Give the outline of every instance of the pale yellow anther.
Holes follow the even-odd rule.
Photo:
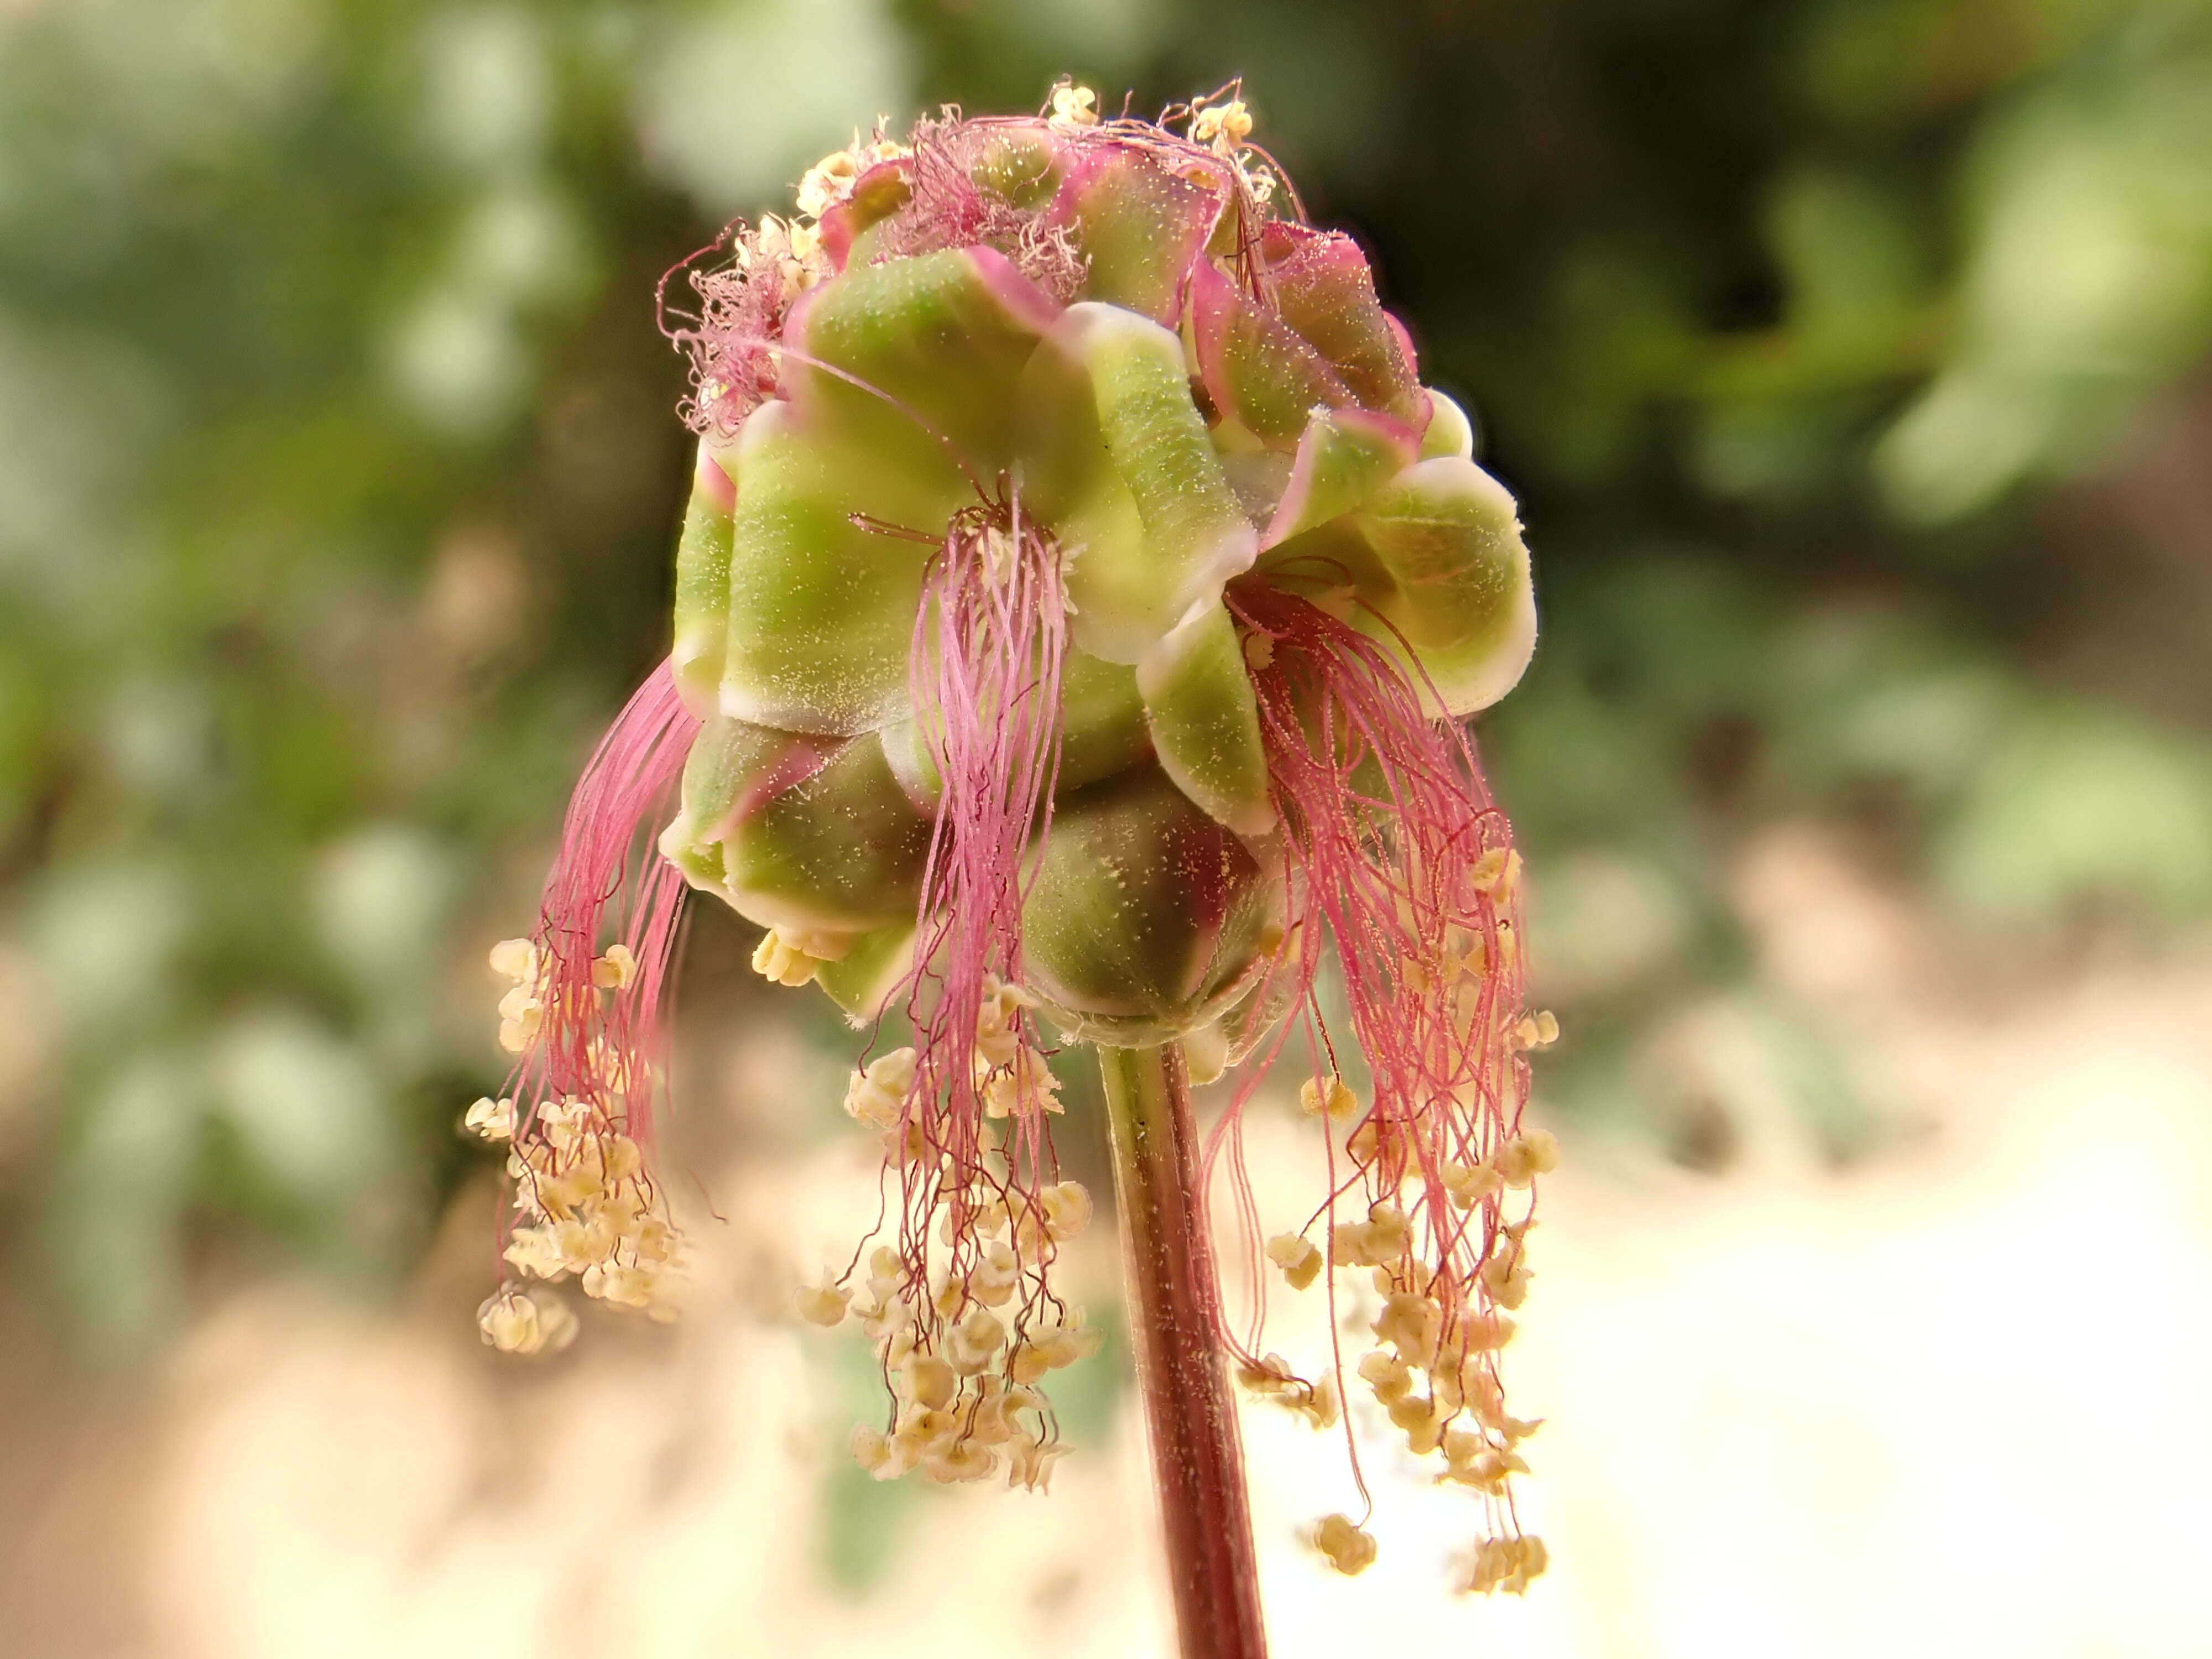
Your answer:
[[[489,957],[489,966],[495,974],[520,983],[527,983],[536,980],[538,969],[538,949],[533,941],[525,937],[501,940],[491,948]]]
[[[1488,1449],[1488,1443],[1483,1435],[1473,1428],[1455,1426],[1447,1430],[1443,1437],[1442,1450],[1448,1462],[1456,1471],[1460,1467],[1470,1465]]]
[[[1334,1427],[1340,1419],[1341,1403],[1335,1376],[1332,1374],[1323,1376],[1319,1381],[1296,1392],[1283,1402],[1303,1413],[1316,1431],[1325,1431]]]
[[[1490,1447],[1467,1462],[1453,1463],[1450,1478],[1495,1497],[1502,1494],[1511,1474],[1528,1472],[1528,1464],[1513,1451]]]
[[[908,1357],[902,1375],[903,1391],[908,1398],[935,1411],[949,1407],[958,1389],[958,1377],[951,1364],[937,1355],[919,1352]]]
[[[1524,1594],[1529,1582],[1544,1572],[1548,1564],[1547,1550],[1540,1537],[1524,1536],[1486,1539],[1478,1545],[1472,1558],[1468,1574],[1461,1589],[1467,1593],[1489,1594],[1500,1591],[1516,1595]]]
[[[1433,1399],[1416,1395],[1410,1395],[1387,1407],[1391,1422],[1406,1434],[1409,1449],[1416,1455],[1427,1455],[1439,1449],[1446,1415]]]
[[[924,1159],[929,1150],[927,1127],[919,1114],[908,1117],[900,1126],[884,1131],[882,1144],[886,1157],[901,1166],[917,1163]]]
[[[1008,1447],[1009,1486],[1036,1492],[1048,1492],[1054,1467],[1067,1450],[1065,1443],[1058,1441],[1045,1442],[1025,1431],[1014,1436]]]
[[[478,1326],[486,1343],[502,1352],[527,1355],[564,1349],[574,1339],[579,1328],[574,1314],[565,1303],[554,1296],[535,1296],[514,1285],[504,1285],[478,1309]]]
[[[1374,1350],[1363,1356],[1358,1365],[1358,1375],[1369,1383],[1378,1402],[1388,1407],[1407,1397],[1412,1389],[1412,1370],[1404,1359],[1381,1350]]]
[[[1060,1085],[1043,1054],[1035,1048],[1021,1047],[1015,1053],[1009,1066],[992,1077],[982,1091],[986,1116],[995,1120],[1024,1116],[1036,1112],[1060,1113],[1064,1109],[1057,1097]]]
[[[825,1328],[833,1328],[842,1322],[848,1310],[850,1293],[845,1287],[826,1281],[818,1285],[803,1285],[797,1289],[794,1298],[797,1312],[807,1322]]]
[[[1267,1256],[1280,1270],[1291,1289],[1302,1291],[1313,1285],[1325,1263],[1322,1253],[1309,1239],[1299,1234],[1285,1234],[1269,1238],[1265,1248]]]
[[[823,944],[815,935],[788,933],[771,927],[763,937],[750,960],[756,972],[774,982],[791,988],[812,981],[823,961],[836,959],[822,950],[807,948]]]
[[[1360,1113],[1360,1103],[1358,1097],[1340,1076],[1333,1075],[1325,1079],[1316,1078],[1307,1079],[1301,1086],[1300,1101],[1302,1109],[1310,1116],[1327,1115],[1332,1122],[1348,1122]]]
[[[855,1427],[849,1442],[855,1462],[877,1480],[896,1480],[911,1467],[906,1448],[876,1428],[863,1425]]]
[[[1370,1245],[1377,1266],[1396,1261],[1409,1240],[1409,1224],[1405,1211],[1398,1205],[1385,1200],[1370,1205],[1369,1212]]]
[[[845,198],[862,167],[861,160],[848,150],[840,150],[824,157],[805,173],[796,192],[796,205],[800,214],[817,218]]]
[[[1064,83],[1054,88],[1052,92],[1050,119],[1056,125],[1070,127],[1089,127],[1097,125],[1100,119],[1096,94],[1090,88]]]
[[[1519,1309],[1524,1301],[1533,1273],[1522,1264],[1516,1254],[1494,1256],[1484,1262],[1480,1279],[1499,1305],[1508,1310]]]
[[[1194,142],[1212,146],[1223,154],[1231,153],[1248,139],[1255,124],[1243,100],[1233,98],[1218,106],[1200,106],[1194,110],[1189,133]]]
[[[846,1111],[858,1121],[884,1130],[895,1127],[912,1091],[916,1071],[916,1052],[912,1047],[905,1047],[886,1053],[852,1075],[844,1103]]]
[[[1054,1240],[1064,1241],[1078,1236],[1089,1225],[1093,1215],[1093,1202],[1087,1190],[1080,1183],[1071,1180],[1044,1188],[1040,1194],[1044,1211],[1047,1230]]]
[[[1504,1182],[1498,1171],[1486,1164],[1469,1164],[1454,1162],[1446,1167],[1443,1179],[1450,1202],[1459,1210],[1470,1210],[1503,1188]]]
[[[639,967],[635,955],[627,945],[616,943],[592,963],[591,980],[597,988],[617,991],[627,990],[635,981]]]
[[[917,1462],[951,1443],[958,1431],[958,1418],[950,1411],[911,1402],[902,1409],[892,1439],[911,1462]]]
[[[527,1226],[515,1229],[503,1254],[504,1258],[520,1273],[550,1280],[558,1279],[572,1270],[567,1252],[562,1248],[555,1230],[547,1227]]]
[[[1012,1248],[1003,1241],[994,1241],[985,1249],[983,1260],[970,1275],[969,1286],[976,1299],[986,1307],[1001,1307],[1010,1301],[1021,1279],[1018,1260]]]
[[[1036,996],[1018,985],[1002,981],[994,975],[985,975],[977,1024],[976,1052],[979,1060],[994,1067],[1012,1064],[1021,1046],[1018,1014],[1036,1005]]]
[[[1340,1512],[1324,1516],[1316,1526],[1311,1535],[1314,1546],[1338,1572],[1348,1577],[1356,1576],[1374,1564],[1378,1551],[1376,1540]]]
[[[1538,1130],[1516,1136],[1498,1149],[1492,1160],[1504,1185],[1516,1188],[1527,1188],[1537,1176],[1551,1172],[1559,1166],[1559,1152],[1556,1138],[1548,1132]]]
[[[1522,863],[1516,850],[1494,848],[1478,857],[1469,878],[1475,890],[1501,902],[1510,898],[1517,884]]]
[[[463,1121],[464,1127],[488,1141],[499,1142],[511,1140],[515,1123],[515,1103],[512,1098],[495,1099],[481,1097],[468,1108]]]
[[[497,1041],[506,1052],[520,1054],[526,1051],[537,1039],[544,1022],[544,1004],[519,987],[502,1000]]]
[[[643,1310],[655,1300],[656,1285],[653,1273],[647,1269],[618,1262],[600,1261],[586,1267],[580,1280],[586,1295],[623,1307]]]
[[[1070,1310],[1066,1322],[1048,1322],[1036,1327],[1014,1351],[1012,1372],[1017,1383],[1035,1383],[1048,1370],[1065,1367],[1095,1352],[1104,1339],[1103,1331],[1083,1325],[1081,1310]]]
[[[1280,1354],[1270,1352],[1255,1363],[1248,1361],[1239,1364],[1237,1378],[1242,1385],[1256,1395],[1271,1398],[1286,1395],[1302,1385],[1287,1361]]]
[[[950,1346],[952,1364],[964,1374],[978,1373],[989,1365],[1007,1336],[1003,1322],[988,1310],[979,1309],[969,1314],[952,1332]]]
[[[969,1290],[965,1281],[953,1278],[945,1270],[939,1269],[932,1274],[930,1302],[934,1311],[940,1319],[950,1321],[957,1316],[969,1300]]]
[[[957,1440],[931,1455],[923,1467],[931,1480],[945,1484],[975,1481],[987,1479],[995,1473],[999,1462],[996,1452],[972,1438]]]

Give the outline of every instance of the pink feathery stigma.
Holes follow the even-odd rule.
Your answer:
[[[909,684],[924,741],[942,776],[942,793],[923,878],[908,1010],[915,1031],[916,1073],[905,1111],[908,1133],[917,1126],[929,1156],[906,1162],[906,1253],[915,1267],[942,1188],[954,1209],[955,1253],[971,1245],[962,1193],[980,1180],[1016,1206],[1054,1176],[1036,1080],[1018,1053],[1006,1181],[988,1176],[982,1161],[982,1075],[990,1069],[977,1044],[988,979],[1019,985],[1025,849],[1048,826],[1059,763],[1060,680],[1068,630],[1060,549],[1010,497],[1005,507],[977,506],[957,514],[929,571],[913,638]],[[1011,1009],[1008,1024],[1024,1054],[1032,1026],[1026,1009]],[[939,1170],[942,1154],[952,1158],[949,1175]]]
[[[1509,823],[1490,794],[1472,742],[1459,723],[1431,719],[1433,702],[1390,647],[1296,595],[1252,582],[1232,588],[1229,602],[1247,629],[1273,796],[1284,823],[1290,922],[1263,1000],[1303,1007],[1317,1073],[1340,1070],[1314,996],[1326,945],[1334,943],[1357,1045],[1373,1078],[1372,1107],[1352,1138],[1354,1168],[1333,1171],[1331,1200],[1353,1191],[1393,1194],[1411,1184],[1415,1261],[1430,1264],[1424,1291],[1449,1312],[1446,1339],[1472,1308],[1487,1312],[1494,1299],[1480,1273],[1504,1224],[1497,1193],[1462,1212],[1452,1204],[1443,1180],[1449,1165],[1480,1165],[1518,1131],[1528,1073],[1509,1034],[1522,1009],[1522,970]]]
[[[537,930],[535,994],[543,1008],[542,1022],[507,1082],[525,1126],[544,1103],[574,1098],[592,1102],[641,1143],[649,1136],[653,1097],[665,1043],[661,1004],[686,885],[653,846],[653,834],[665,813],[701,724],[681,702],[669,665],[664,661],[639,688],[597,745],[570,799],[557,856],[544,887]],[[627,981],[603,1001],[594,978],[594,963],[615,943],[625,947],[635,963]]]

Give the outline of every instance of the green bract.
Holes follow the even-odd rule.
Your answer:
[[[1059,545],[1069,601],[1055,813],[1033,849],[1024,970],[1066,1027],[1122,1042],[1153,1041],[1213,1018],[1276,937],[1276,819],[1246,646],[1224,593],[1238,580],[1289,587],[1407,656],[1443,717],[1486,706],[1518,678],[1534,642],[1528,563],[1510,496],[1472,460],[1469,423],[1449,399],[1419,386],[1406,333],[1382,309],[1356,244],[1272,212],[1273,173],[1230,138],[1205,148],[1143,125],[1042,121],[924,124],[911,148],[878,143],[809,175],[819,216],[744,232],[732,268],[694,276],[706,310],[688,337],[700,365],[701,467],[678,556],[674,665],[684,700],[705,721],[663,849],[695,885],[804,943],[828,988],[855,1014],[872,1011],[904,969],[937,801],[939,763],[917,725],[908,667],[930,563],[963,509],[1009,502]]]

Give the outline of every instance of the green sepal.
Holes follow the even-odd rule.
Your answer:
[[[1135,671],[1126,665],[1109,663],[1071,645],[1063,659],[1061,673],[1060,793],[1073,790],[1142,762],[1152,750],[1152,734]]]
[[[1223,419],[1223,440],[1288,451],[1296,447],[1315,409],[1347,406],[1356,402],[1353,393],[1316,347],[1302,337],[1284,319],[1245,295],[1206,258],[1194,263],[1189,286],[1189,321],[1193,353],[1203,385]]]
[[[1021,416],[1014,392],[1016,380],[1060,308],[1000,254],[976,246],[854,265],[800,299],[786,329],[785,380],[790,396],[820,430],[846,437],[879,460],[943,466],[963,463],[985,489],[1012,463],[1018,447]]]
[[[913,917],[931,824],[906,796],[873,734],[838,742],[772,731],[723,717],[708,722],[687,762],[681,814],[661,838],[661,850],[693,884],[714,892],[742,915],[761,925],[836,933],[869,931]]]
[[[1218,602],[1200,606],[1144,656],[1136,671],[1160,767],[1178,788],[1210,817],[1242,836],[1264,836],[1275,824],[1255,693],[1244,660],[1242,639],[1226,608]]]
[[[1353,408],[1315,410],[1301,439],[1292,468],[1262,538],[1262,548],[1271,547],[1360,506],[1414,459],[1419,443],[1412,429],[1393,417]]]
[[[1361,405],[1416,424],[1428,414],[1428,404],[1416,378],[1407,342],[1378,301],[1369,263],[1355,242],[1340,233],[1297,232],[1287,255],[1272,265],[1270,271],[1280,319],[1321,354]],[[1286,228],[1276,227],[1275,234],[1288,234]]]
[[[1079,550],[1068,578],[1073,638],[1081,648],[1111,663],[1133,664],[1201,600],[1217,598],[1228,580],[1249,568],[1256,551],[1257,534],[1239,504],[1192,398],[1180,342],[1175,333],[1132,312],[1092,301],[1071,306],[1035,356],[1023,382],[1021,401],[1028,438],[1022,477],[1039,517],[1054,524],[1064,545]]]
[[[1054,203],[1053,220],[1074,226],[1088,269],[1083,297],[1132,310],[1170,328],[1179,322],[1183,304],[1183,276],[1203,248],[1222,210],[1225,194],[1218,187],[1169,172],[1150,154],[1119,148],[1100,148],[1079,163]]]
[[[1262,566],[1302,583],[1323,572],[1346,585],[1314,596],[1356,626],[1395,647],[1403,638],[1450,716],[1467,714],[1494,702],[1516,683],[1534,651],[1536,621],[1528,557],[1511,497],[1497,481],[1470,461],[1443,456],[1416,463],[1394,478],[1358,510],[1281,544],[1263,556]]]
[[[682,777],[679,812],[659,838],[659,851],[696,889],[724,896],[726,873],[721,841],[726,823],[748,793],[783,765],[799,766],[809,740],[796,735],[714,714],[706,720],[689,751]]]
[[[1471,419],[1456,402],[1434,388],[1425,388],[1431,413],[1421,442],[1419,459],[1425,459],[1445,457],[1472,460],[1474,434]]]
[[[943,777],[916,720],[909,718],[886,724],[878,734],[889,768],[916,811],[933,814],[943,794]]]
[[[698,455],[693,489],[688,504],[677,552],[672,665],[678,692],[693,715],[703,720],[716,711],[726,647],[734,487],[726,471],[702,445]]]
[[[1060,183],[1057,148],[1040,132],[1019,128],[1003,127],[987,131],[968,171],[971,181],[1017,209],[1033,210],[1047,206]]]
[[[909,920],[854,937],[843,955],[834,962],[823,962],[817,969],[816,982],[837,1003],[854,1026],[865,1024],[879,1017],[911,971],[915,935],[914,922]]]
[[[1059,803],[1049,835],[1035,858],[1024,924],[1024,973],[1059,1024],[1077,1038],[1137,1044],[1161,1041],[1211,1020],[1239,991],[1264,950],[1279,937],[1279,890],[1241,839],[1199,810],[1158,769],[1146,765],[1073,793]]]
[[[888,456],[817,429],[793,404],[767,403],[746,420],[736,444],[740,489],[733,517],[726,652],[719,706],[726,715],[788,730],[842,736],[872,731],[908,713],[908,659],[930,548],[854,523],[853,514],[939,532],[966,492],[956,471],[927,456]]]

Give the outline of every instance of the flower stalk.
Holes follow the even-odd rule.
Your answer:
[[[1145,1407],[1182,1659],[1264,1659],[1266,1650],[1239,1434],[1221,1335],[1220,1297],[1197,1175],[1196,1139],[1189,1099],[1189,1068],[1179,1042],[1145,1048],[1098,1048],[1111,1139],[1139,1391]]]

